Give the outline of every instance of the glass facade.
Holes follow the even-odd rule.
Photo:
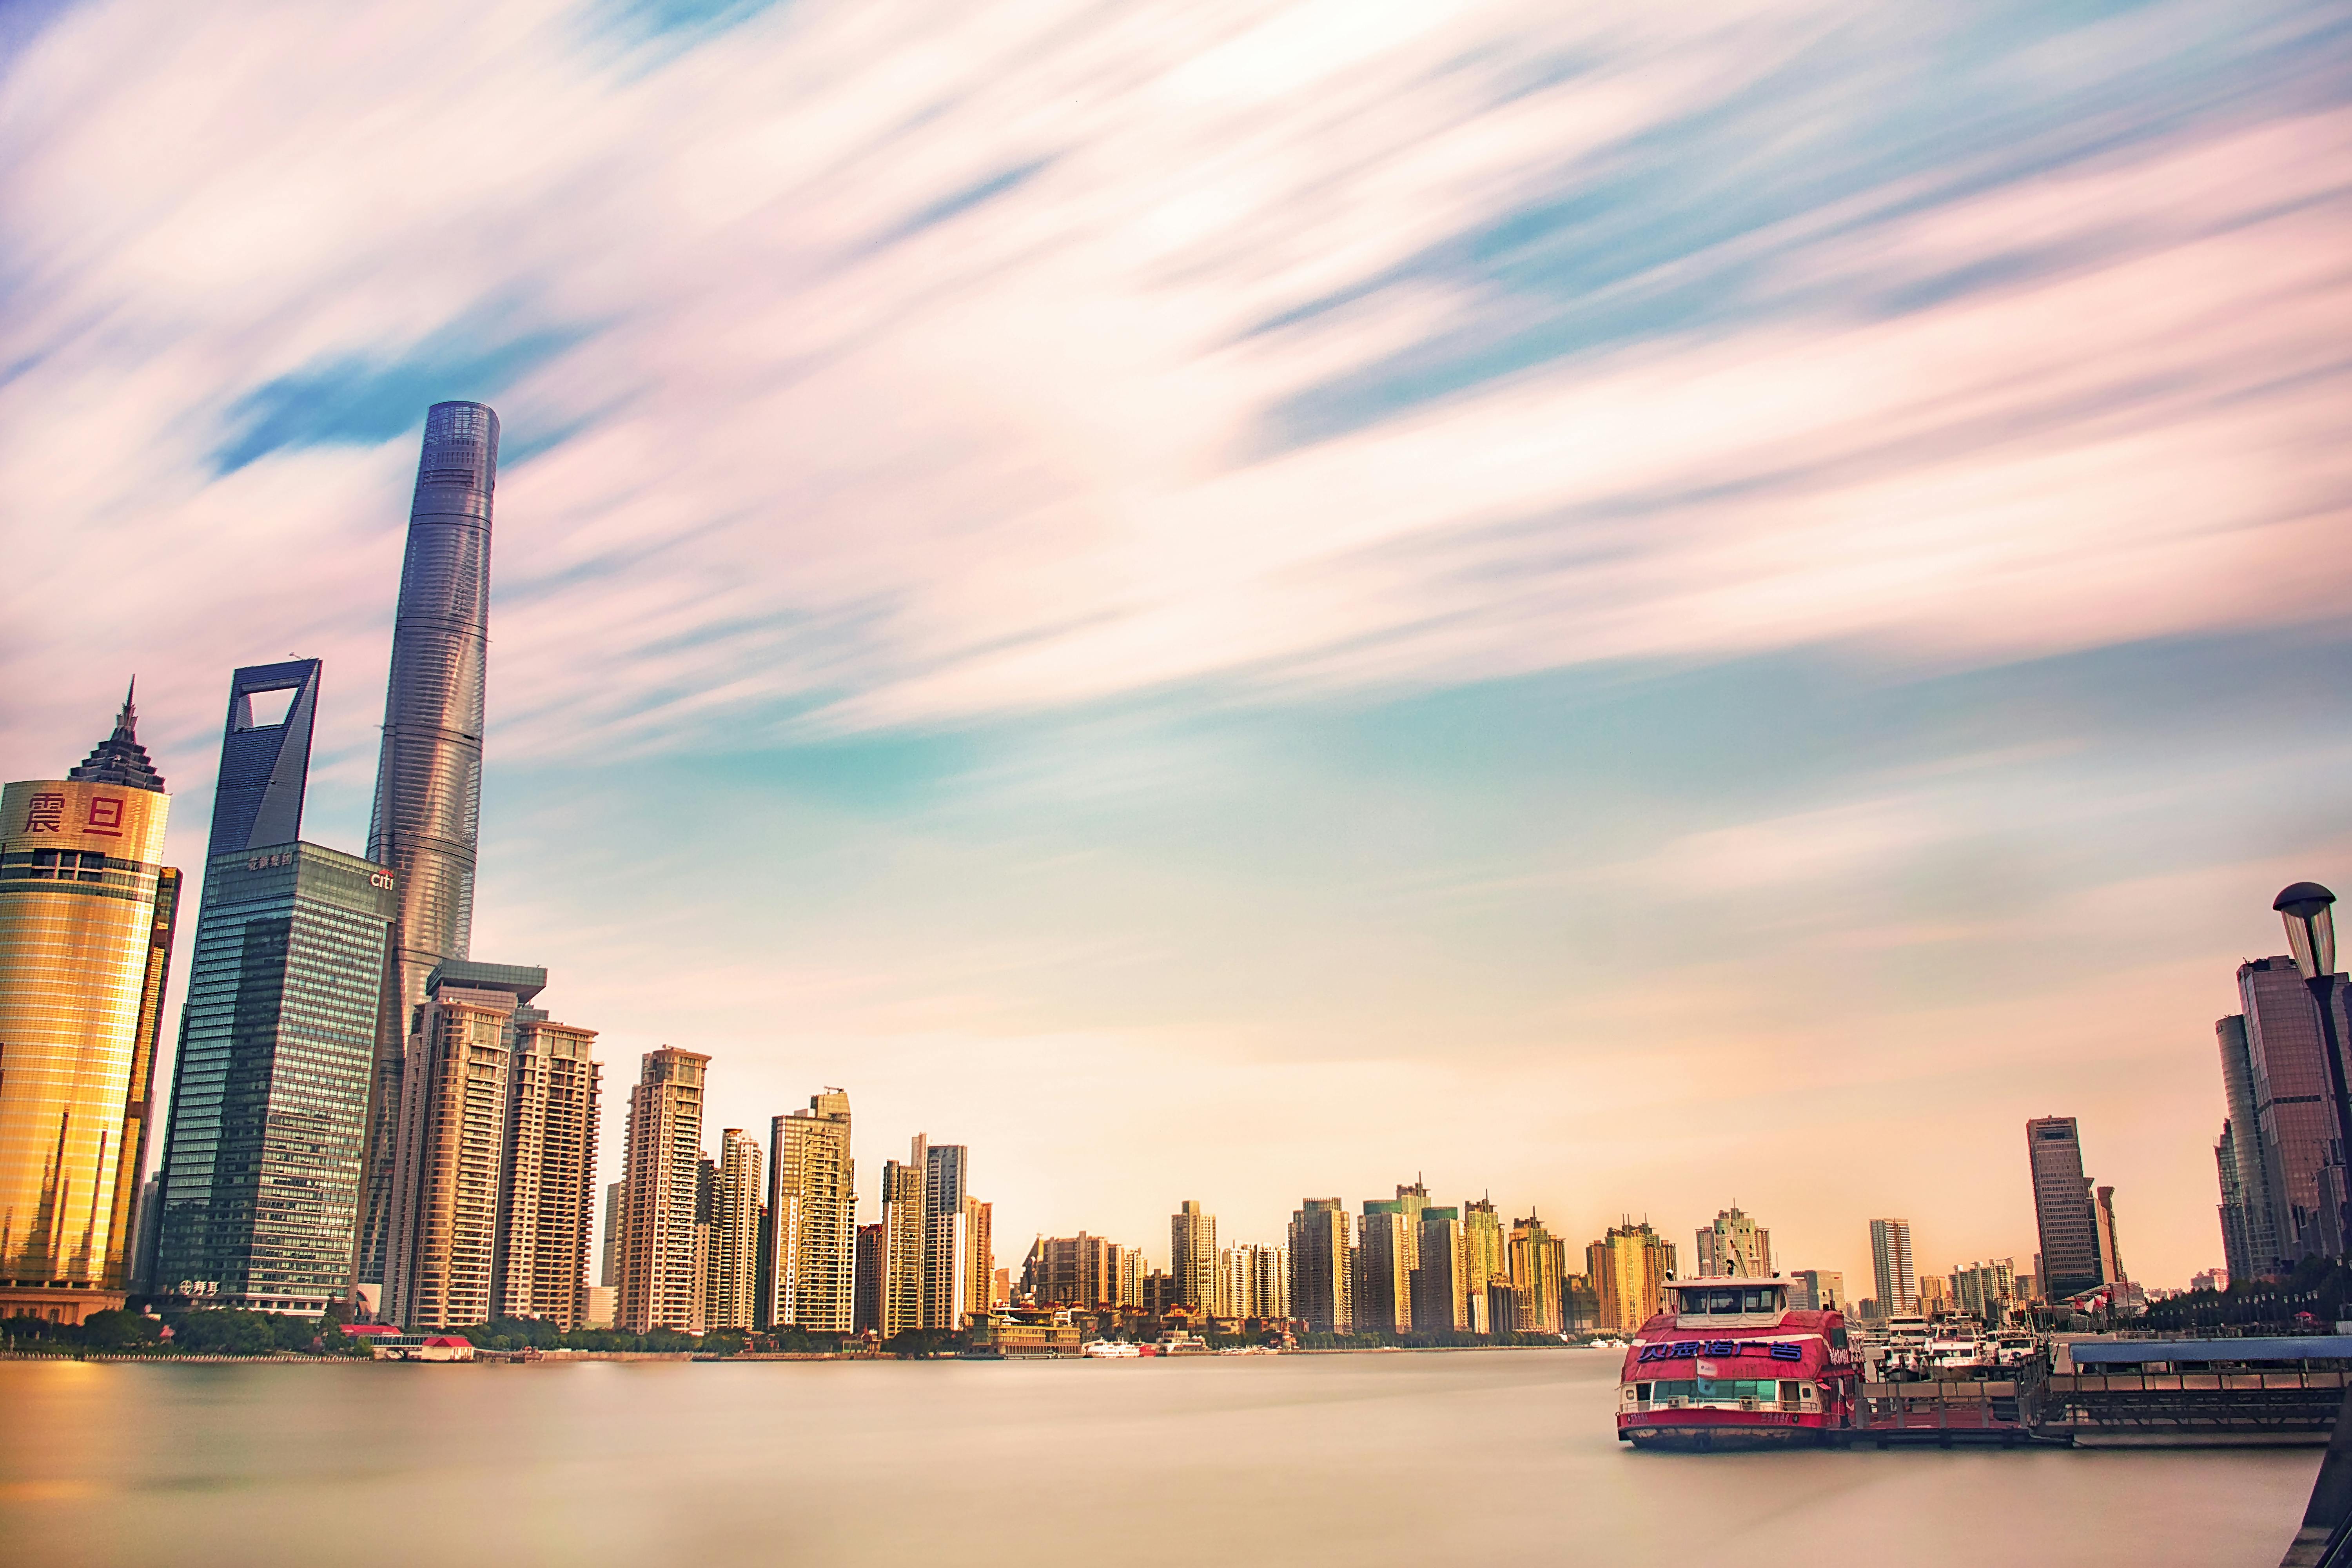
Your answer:
[[[401,881],[402,1016],[425,998],[425,981],[441,961],[467,955],[478,830],[484,713],[491,521],[499,425],[492,409],[477,403],[443,403],[428,410],[398,595],[383,738],[369,845],[370,858],[391,868]]]
[[[401,885],[395,983],[378,1030],[374,1100],[356,1274],[362,1282],[385,1281],[389,1266],[397,1138],[407,1039],[435,968],[468,953],[478,833],[484,719],[491,520],[499,430],[495,412],[480,403],[442,403],[427,413],[397,601],[381,751],[368,846],[369,858],[390,868]]]
[[[130,735],[133,714],[127,703],[113,737],[68,780],[14,782],[0,792],[0,1314],[26,1311],[68,1322],[122,1301],[152,1058],[178,893],[178,872],[160,865],[169,800]]]
[[[185,1001],[161,1183],[154,1288],[163,1292],[270,1310],[314,1311],[346,1295],[351,1274],[378,1019],[397,898],[394,877],[383,868],[321,846],[296,843],[211,857]]]

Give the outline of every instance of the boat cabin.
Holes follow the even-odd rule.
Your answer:
[[[1784,1280],[1746,1278],[1720,1278],[1670,1283],[1666,1289],[1674,1297],[1677,1329],[1767,1328],[1779,1326],[1787,1310],[1788,1283]]]

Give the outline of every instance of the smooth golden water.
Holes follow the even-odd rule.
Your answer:
[[[1087,1363],[209,1366],[0,1363],[0,1557],[12,1563],[533,1565],[668,1564],[1217,1565],[1790,1563],[1986,1568],[2027,1563],[2272,1567],[2293,1532],[2318,1464],[2318,1450],[1633,1454],[1611,1435],[1616,1357],[1601,1352],[1496,1352]]]

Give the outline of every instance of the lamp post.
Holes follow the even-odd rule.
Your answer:
[[[2336,957],[2332,914],[2335,894],[2315,882],[2297,882],[2280,891],[2273,907],[2283,915],[2292,953],[2318,1012],[2336,1121],[2339,1178],[2338,1249],[2352,1247],[2352,1225],[2347,1225],[2347,1209],[2352,1209],[2352,1173],[2345,1163],[2352,1158],[2352,1098],[2348,1096],[2332,995]]]

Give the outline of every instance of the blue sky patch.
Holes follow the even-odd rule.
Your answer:
[[[378,360],[358,354],[325,361],[267,383],[241,397],[228,411],[229,435],[212,455],[216,474],[228,475],[275,451],[321,446],[381,444],[416,427],[424,409],[437,401],[487,399],[585,337],[584,331],[537,331],[488,344],[471,329],[453,327],[403,357]]]

